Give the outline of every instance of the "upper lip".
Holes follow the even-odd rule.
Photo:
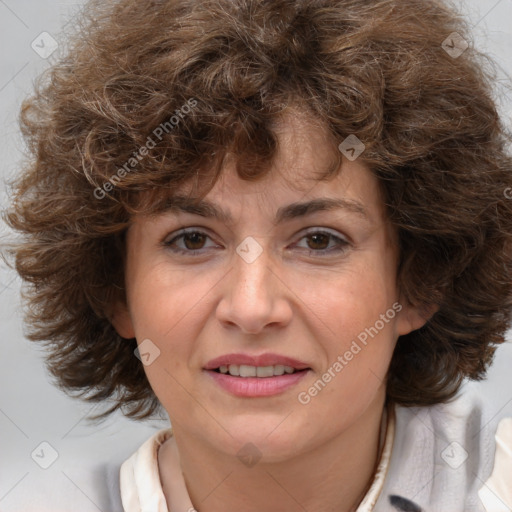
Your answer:
[[[221,366],[238,365],[246,365],[260,367],[280,365],[289,366],[297,370],[302,370],[310,367],[306,364],[293,358],[272,353],[267,353],[259,355],[253,355],[238,353],[233,353],[220,356],[209,361],[204,368],[206,370],[212,370],[217,369]]]

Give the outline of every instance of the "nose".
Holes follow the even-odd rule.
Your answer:
[[[224,278],[221,290],[222,297],[217,306],[216,314],[219,321],[227,327],[235,327],[248,334],[257,334],[269,328],[282,328],[290,322],[292,315],[292,308],[291,299],[293,295],[289,285],[283,277],[280,265],[276,264],[276,258],[271,255],[269,250],[259,241],[260,246],[263,250],[255,259],[243,257],[243,253],[235,253],[232,269]]]

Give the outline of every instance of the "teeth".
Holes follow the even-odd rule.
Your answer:
[[[267,366],[265,367],[257,367],[256,370],[256,376],[259,377],[272,377],[274,374],[274,370],[273,366]]]
[[[284,366],[282,365],[275,365],[273,368],[273,375],[277,375],[277,376],[285,374],[284,373]]]
[[[257,368],[253,366],[244,365],[240,365],[239,368],[239,372],[240,377],[256,377],[257,375]]]
[[[280,376],[284,374],[291,374],[296,371],[293,367],[281,365],[258,367],[247,365],[236,365],[226,365],[220,366],[219,371],[223,374],[229,374],[233,376],[248,377],[258,377],[262,378],[276,376]]]
[[[235,376],[240,376],[240,374],[239,365],[229,365],[228,368],[230,375]]]

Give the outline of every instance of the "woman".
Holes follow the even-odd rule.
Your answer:
[[[129,417],[143,419],[163,406],[173,426],[151,437],[120,469],[120,493],[112,498],[123,510],[273,511],[491,510],[493,497],[510,507],[512,482],[504,453],[511,444],[511,418],[489,428],[484,405],[470,385],[461,390],[464,378],[480,380],[510,325],[512,205],[504,193],[511,184],[512,161],[505,149],[508,140],[492,99],[491,74],[468,42],[467,29],[451,10],[434,0],[316,1],[186,0],[140,2],[122,0],[107,4],[89,3],[89,23],[75,36],[71,49],[23,108],[22,126],[35,158],[15,186],[15,200],[6,220],[26,237],[14,250],[17,270],[28,283],[32,340],[50,341],[48,361],[61,386],[95,401],[114,400],[102,418],[119,408]]]

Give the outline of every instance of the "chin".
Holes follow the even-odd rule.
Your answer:
[[[260,418],[254,418],[250,424],[245,423],[241,425],[239,421],[236,426],[225,425],[228,432],[237,432],[229,441],[229,447],[225,447],[231,456],[235,454],[243,463],[246,457],[252,463],[252,459],[256,459],[261,463],[279,463],[294,458],[303,447],[309,437],[304,435],[296,422],[287,429],[283,426],[283,417],[282,413],[277,421],[275,416],[267,420]]]

